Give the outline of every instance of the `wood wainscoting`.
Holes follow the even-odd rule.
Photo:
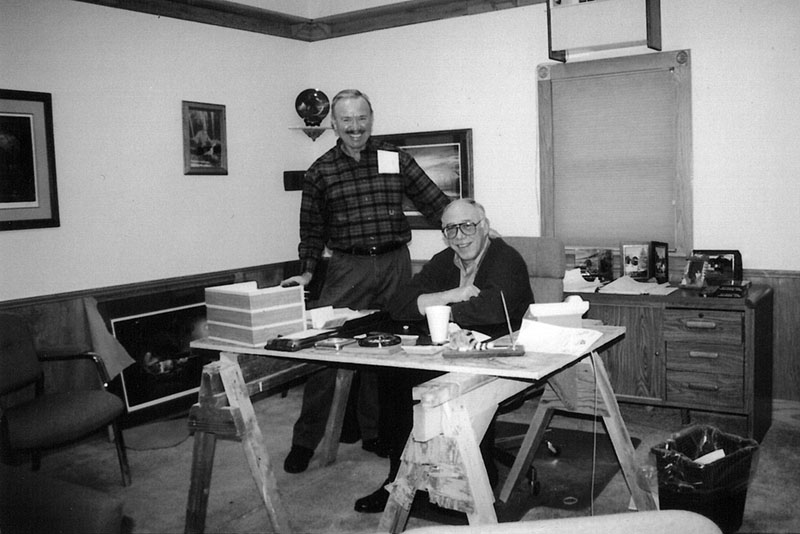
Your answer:
[[[797,386],[800,381],[800,318],[800,271],[754,270],[745,269],[744,278],[755,284],[767,284],[774,289],[773,358],[773,398],[795,401],[800,401],[800,390]]]
[[[797,386],[800,381],[800,320],[800,271],[754,270],[745,269],[744,277],[753,283],[768,285],[774,289],[775,303],[774,314],[773,365],[773,398],[800,402],[800,390]],[[285,262],[175,278],[36,297],[0,302],[0,310],[12,310],[27,307],[68,301],[72,299],[91,296],[101,303],[138,296],[195,290],[197,288],[246,281],[257,281],[260,288],[277,285],[284,277],[299,273],[299,261]],[[416,273],[424,262],[414,260],[413,267]]]

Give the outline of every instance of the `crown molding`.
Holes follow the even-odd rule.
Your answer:
[[[76,0],[86,3],[229,28],[310,42],[420,23],[446,19],[544,3],[547,0],[408,0],[393,4],[328,16],[317,19],[309,19],[222,0]]]

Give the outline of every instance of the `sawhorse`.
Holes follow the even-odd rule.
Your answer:
[[[204,533],[216,443],[217,438],[241,441],[254,480],[266,508],[271,533],[291,533],[290,523],[278,492],[272,464],[249,396],[282,386],[319,370],[318,365],[303,362],[222,352],[219,361],[204,365],[198,400],[189,413],[189,428],[194,434],[194,444],[185,528],[185,534]],[[336,388],[323,442],[320,447],[318,462],[323,466],[333,463],[336,458],[340,433],[353,374],[352,370],[340,369],[337,375]]]
[[[443,507],[466,513],[470,524],[497,524],[493,495],[478,446],[499,403],[531,386],[529,382],[491,377],[451,373],[427,382],[414,389],[414,397],[421,401],[415,408],[413,430],[404,450],[400,470],[394,483],[390,485],[390,497],[380,523],[380,531],[396,533],[404,530],[416,491],[428,491],[431,502]],[[555,410],[599,416],[603,419],[637,510],[657,510],[653,496],[643,488],[647,486],[635,462],[633,447],[601,358],[593,351],[584,360],[549,377],[543,394],[517,456],[500,494],[500,500],[506,502],[521,476],[527,469]]]

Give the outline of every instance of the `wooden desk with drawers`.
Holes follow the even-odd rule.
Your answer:
[[[753,285],[744,298],[722,298],[704,297],[697,291],[679,290],[667,296],[597,294],[581,294],[582,298],[590,302],[589,317],[610,324],[626,326],[626,338],[602,354],[618,401],[679,408],[683,410],[684,422],[688,422],[689,409],[744,416],[746,421],[748,436],[760,441],[771,424],[772,387],[773,292],[768,286]]]

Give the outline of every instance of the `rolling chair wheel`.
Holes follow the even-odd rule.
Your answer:
[[[540,493],[541,489],[541,485],[538,480],[537,473],[535,467],[531,465],[529,469],[528,476],[529,488],[532,495],[536,496]]]
[[[545,443],[548,450],[551,456],[556,457],[560,456],[561,452],[561,451],[560,447],[556,445],[552,442],[546,439]]]

